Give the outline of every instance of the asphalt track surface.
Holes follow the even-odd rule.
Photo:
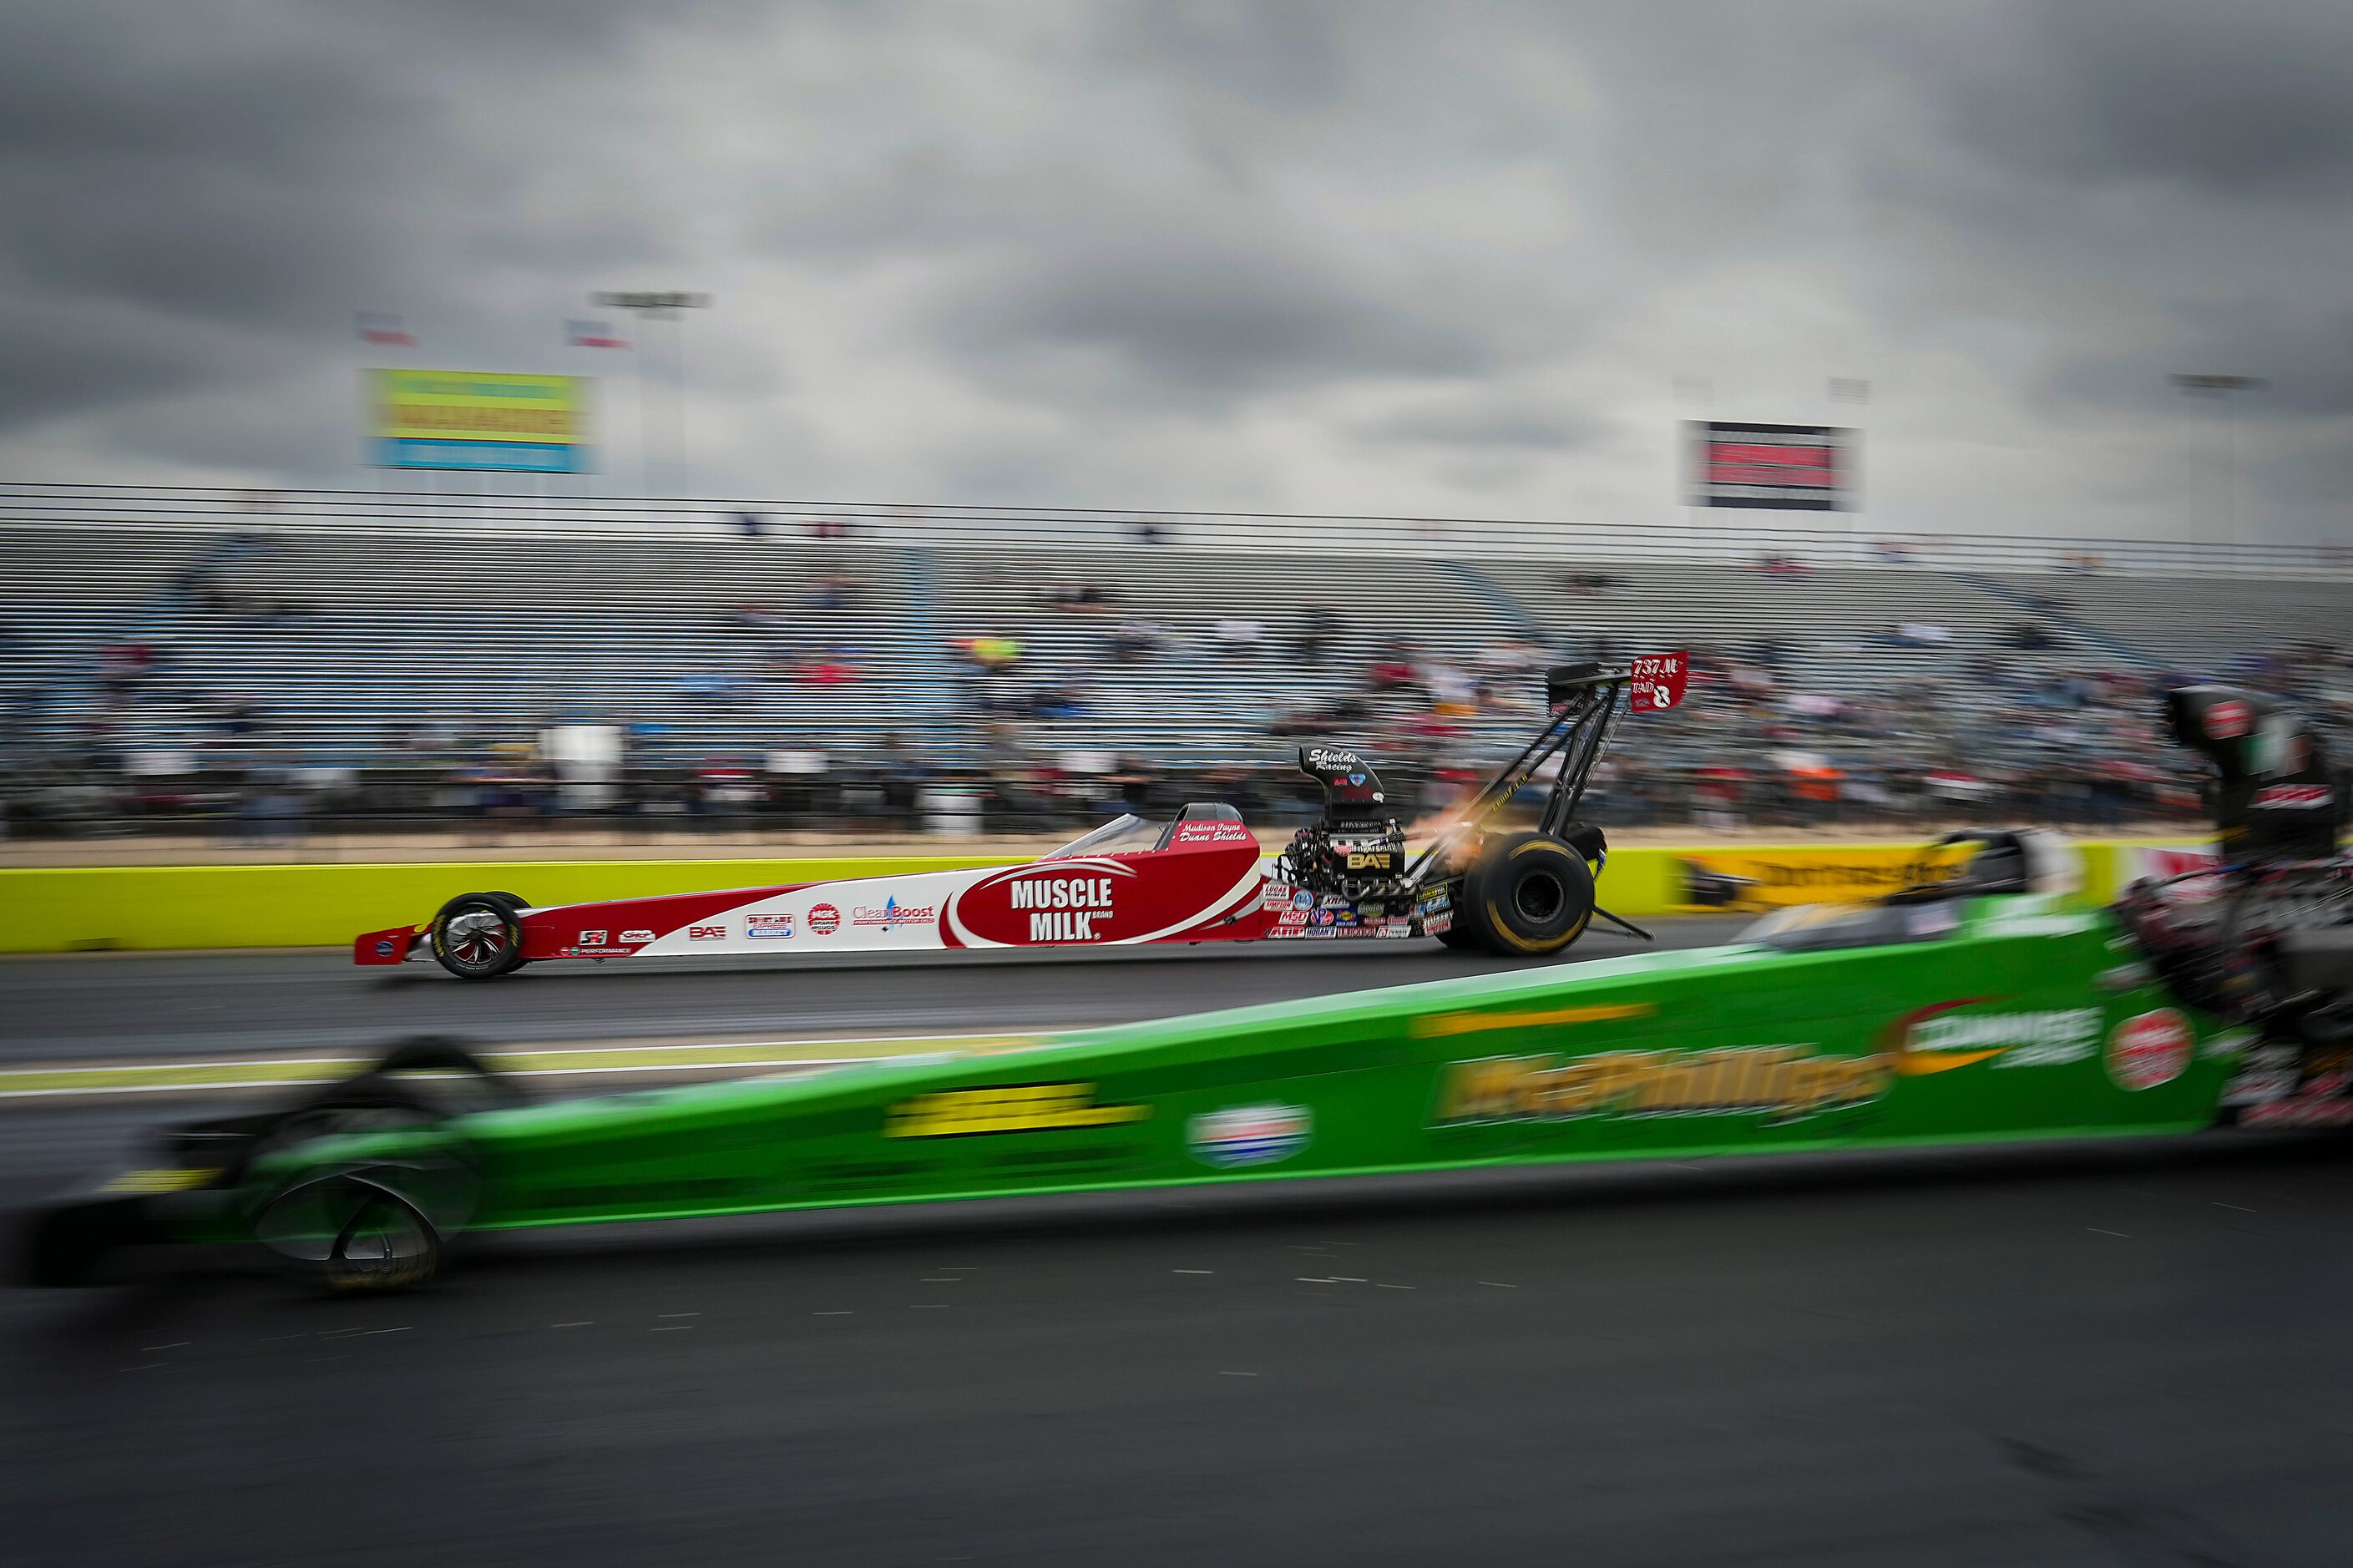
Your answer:
[[[973,1205],[499,1237],[423,1292],[376,1302],[322,1301],[236,1269],[100,1293],[0,1292],[0,1522],[10,1561],[40,1563],[2294,1563],[2353,1562],[2353,1159],[2344,1141],[2214,1139],[1915,1156],[1754,1161]],[[40,1038],[180,1040],[296,1023],[318,1001],[417,1012],[484,994],[425,984],[350,993],[296,954],[238,959],[80,961],[0,972],[10,1024]],[[1064,997],[1061,1023],[1268,994],[1247,988],[1428,977],[1353,957],[1056,966],[988,981],[975,1006]],[[12,1202],[170,1110],[121,1104],[0,1114],[0,1194]],[[484,1033],[576,1031],[615,1013],[623,994],[707,986],[711,974],[611,984],[617,965],[575,985],[502,986]],[[893,968],[807,999],[889,1027],[954,997]],[[21,1002],[16,982],[79,966],[92,981]],[[749,984],[707,1003],[718,1016],[770,1005]],[[142,1026],[131,980],[179,1002]]]

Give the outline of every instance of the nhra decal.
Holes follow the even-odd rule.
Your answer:
[[[2179,1078],[2192,1060],[2196,1035],[2185,1015],[2174,1008],[2162,1008],[2119,1022],[2107,1039],[2106,1064],[2109,1076],[2118,1087],[2133,1092],[2161,1086]]]
[[[2094,1051],[2104,1018],[2097,1007],[1977,1014],[1959,1010],[2000,1003],[2001,997],[1977,997],[1941,1002],[1905,1014],[1882,1030],[1876,1044],[1894,1059],[1900,1075],[1920,1077],[1990,1060],[1999,1068],[2056,1066],[2088,1060]]]
[[[1152,1108],[1140,1104],[1097,1104],[1093,1083],[1064,1082],[987,1087],[926,1093],[888,1107],[884,1136],[894,1138],[934,1138],[1094,1128],[1145,1121]]]
[[[1441,1072],[1434,1123],[1440,1126],[1498,1121],[1572,1120],[1609,1113],[1635,1116],[1763,1113],[1776,1125],[1874,1101],[1883,1096],[1894,1079],[1893,1063],[1883,1052],[1860,1058],[1816,1055],[1810,1044],[1694,1050],[1669,1049],[1607,1052],[1566,1059],[1556,1056],[1505,1057],[1451,1064]]]
[[[1280,1163],[1307,1148],[1312,1137],[1313,1115],[1308,1108],[1282,1104],[1266,1104],[1226,1109],[1194,1116],[1187,1124],[1187,1148],[1195,1159],[1214,1168],[1228,1169]]]

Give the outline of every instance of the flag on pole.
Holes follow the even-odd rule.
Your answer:
[[[574,320],[567,321],[568,338],[572,346],[599,349],[627,349],[629,345],[625,340],[616,335],[608,323],[592,321]]]
[[[365,343],[413,347],[417,342],[416,336],[406,330],[399,315],[379,312],[355,312],[355,319],[359,336]]]

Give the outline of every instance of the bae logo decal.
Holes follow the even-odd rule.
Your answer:
[[[794,916],[788,912],[779,913],[755,913],[745,916],[746,938],[759,940],[779,940],[795,938]],[[811,912],[813,926],[815,915],[814,909]]]
[[[820,903],[812,906],[808,911],[808,927],[817,935],[828,936],[839,931],[841,921],[840,912],[837,907],[828,903]]]
[[[2123,1021],[2109,1034],[2105,1062],[2110,1078],[2121,1088],[2135,1092],[2168,1084],[2179,1077],[2190,1063],[2195,1047],[2195,1034],[2186,1016],[2174,1008],[2160,1008]]]
[[[727,927],[723,924],[691,925],[687,934],[690,942],[723,941],[727,937]]]
[[[1187,1125],[1187,1147],[1195,1159],[1214,1168],[1228,1169],[1279,1163],[1304,1150],[1311,1141],[1313,1118],[1308,1108],[1276,1103],[1225,1109],[1192,1117]]]

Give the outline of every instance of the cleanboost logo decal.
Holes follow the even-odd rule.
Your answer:
[[[1195,1116],[1187,1123],[1187,1146],[1194,1158],[1212,1167],[1227,1169],[1279,1163],[1307,1148],[1312,1137],[1313,1111],[1303,1107],[1275,1103],[1225,1109]]]

